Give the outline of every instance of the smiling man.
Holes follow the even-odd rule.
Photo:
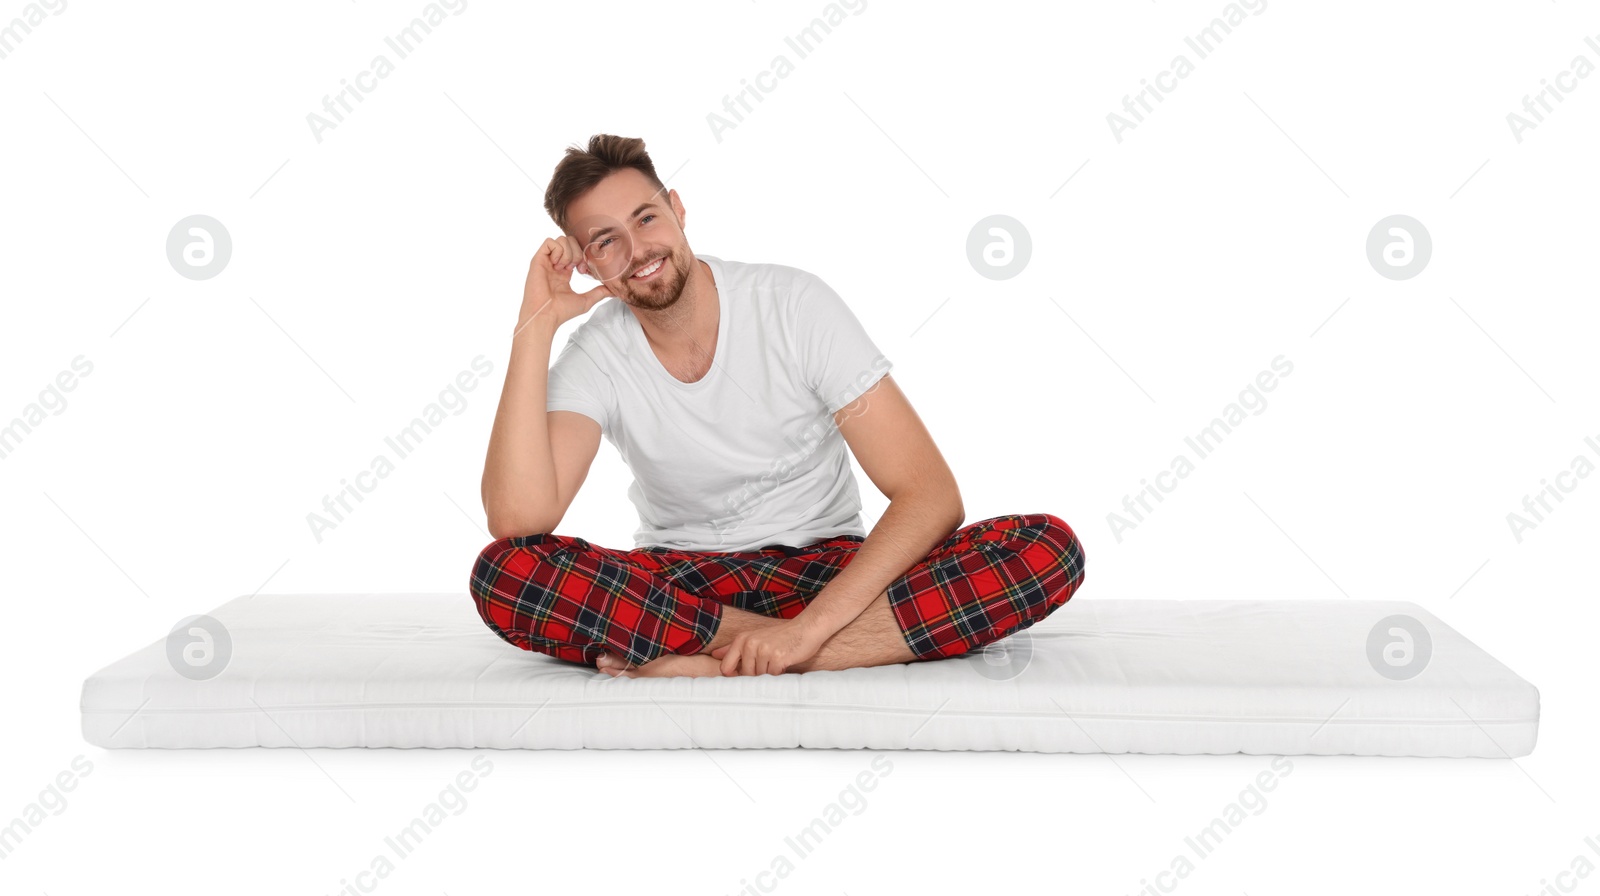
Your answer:
[[[1034,624],[1068,601],[1084,578],[1084,549],[1067,523],[1047,512],[994,517],[968,525],[954,475],[890,372],[891,365],[838,294],[816,275],[782,264],[737,262],[691,250],[682,198],[660,182],[641,139],[596,134],[585,149],[568,147],[548,186],[544,206],[562,234],[545,240],[530,264],[481,486],[492,542],[475,561],[469,586],[483,623],[511,644],[620,676],[727,676],[844,669],[960,656]],[[603,436],[615,446],[635,478],[627,494],[640,517],[633,548],[625,551],[554,532],[584,481]],[[850,455],[890,502],[869,534],[864,527]],[[550,361],[557,328],[587,313],[554,362]],[[602,283],[580,294],[570,284],[575,272]]]

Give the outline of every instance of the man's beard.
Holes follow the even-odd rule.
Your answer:
[[[641,284],[629,278],[625,279],[628,294],[626,298],[627,303],[644,310],[661,310],[674,306],[680,299],[690,273],[687,267],[681,263],[679,250],[674,248],[663,263],[668,267],[652,280]],[[635,266],[635,270],[648,265]]]

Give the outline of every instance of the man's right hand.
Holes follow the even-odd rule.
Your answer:
[[[575,238],[564,235],[546,240],[533,257],[525,284],[524,296],[517,327],[519,333],[535,318],[547,323],[551,333],[568,321],[586,313],[597,303],[611,294],[610,288],[602,284],[584,293],[576,293],[570,284],[573,271],[588,275],[588,269],[580,246]]]

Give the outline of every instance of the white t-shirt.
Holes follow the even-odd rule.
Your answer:
[[[698,551],[741,551],[779,544],[798,546],[842,534],[866,535],[848,448],[831,415],[855,399],[892,368],[839,295],[816,275],[786,265],[736,262],[699,254],[711,270],[721,305],[713,367],[696,383],[679,381],[660,363],[631,309],[614,296],[596,305],[574,331],[550,368],[547,409],[576,411],[597,421],[635,477],[627,495],[640,515],[634,548],[657,546]]]

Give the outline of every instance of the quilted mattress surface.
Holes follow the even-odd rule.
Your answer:
[[[1076,599],[1033,627],[964,657],[848,670],[721,678],[612,678],[593,669],[513,647],[486,630],[464,594],[265,594],[235,598],[209,613],[213,632],[200,640],[161,638],[91,675],[81,691],[85,740],[106,748],[314,747],[530,748],[534,749],[815,748],[1203,754],[1323,754],[1511,758],[1531,753],[1540,715],[1538,689],[1417,604],[1405,601]]]

